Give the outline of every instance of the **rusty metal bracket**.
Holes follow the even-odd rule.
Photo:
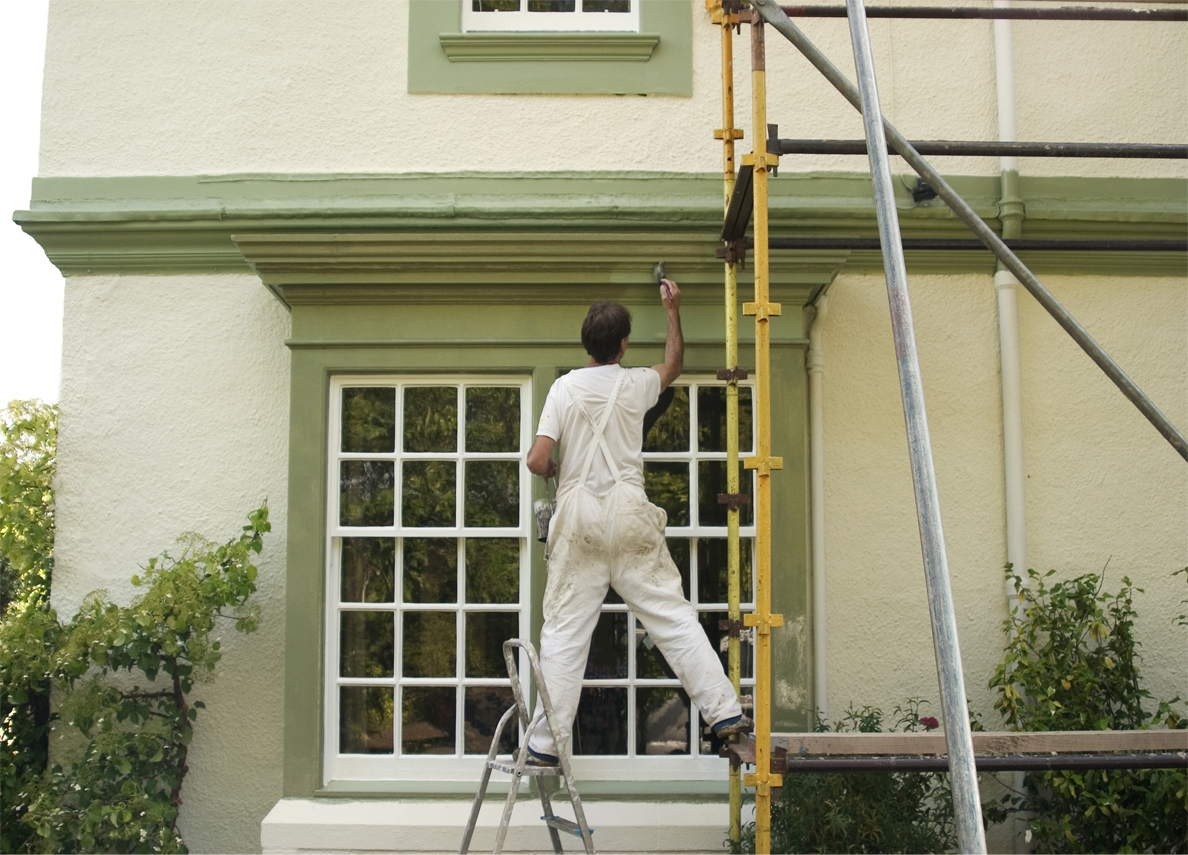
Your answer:
[[[743,628],[743,622],[741,618],[739,619],[725,619],[719,620],[718,630],[727,632],[730,637],[737,638],[741,637],[741,633]]]
[[[731,369],[719,369],[716,373],[716,379],[730,383],[734,383],[748,378],[748,372],[744,369],[735,367]]]
[[[718,494],[718,503],[727,505],[729,511],[737,511],[741,505],[750,504],[751,499],[748,494],[738,493],[733,494]]]
[[[729,241],[725,247],[716,248],[715,253],[715,257],[724,259],[726,263],[733,265],[737,264],[741,266],[745,264],[747,248],[747,241],[743,239]]]

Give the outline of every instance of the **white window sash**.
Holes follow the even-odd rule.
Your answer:
[[[517,11],[495,12],[474,12],[471,0],[462,0],[462,32],[639,32],[639,7],[641,0],[633,0],[630,11],[625,13],[599,12],[582,11],[582,0],[575,0],[575,12],[528,12],[528,0],[521,0],[521,9]]]

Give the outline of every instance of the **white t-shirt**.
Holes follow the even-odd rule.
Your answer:
[[[575,485],[592,446],[596,447],[594,429],[578,409],[573,397],[581,400],[596,425],[600,421],[607,402],[621,374],[626,375],[603,435],[623,482],[643,487],[642,460],[642,431],[644,414],[657,402],[660,391],[660,375],[652,368],[625,369],[616,364],[576,369],[557,380],[550,389],[540,418],[537,435],[550,437],[557,442],[560,465],[558,493]],[[586,485],[595,494],[607,493],[614,485],[615,480],[601,450],[596,450]]]

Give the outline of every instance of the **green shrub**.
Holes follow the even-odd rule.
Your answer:
[[[771,849],[772,853],[803,852],[857,853],[946,852],[956,847],[950,792],[945,775],[933,773],[836,773],[785,774],[781,795],[771,810]],[[868,705],[857,711],[851,704],[842,720],[830,726],[818,720],[817,732],[881,732],[884,713]],[[936,719],[920,718],[921,700],[912,699],[892,713],[897,717],[891,730],[912,732],[936,727]],[[743,829],[742,852],[755,852],[755,831],[753,822]]]
[[[1007,565],[1007,575],[1014,583],[1020,602],[1003,628],[1009,639],[1003,662],[996,669],[989,686],[999,689],[995,704],[1009,729],[1023,731],[1096,730],[1134,730],[1157,726],[1185,728],[1185,720],[1175,708],[1180,699],[1156,702],[1140,684],[1138,644],[1134,636],[1134,585],[1124,576],[1118,594],[1103,593],[1104,578],[1092,573],[1046,586],[1054,571],[1041,575],[1029,569],[1030,588]],[[1188,776],[1183,769],[1160,770],[1103,770],[1046,772],[1026,775],[1025,793],[1004,797],[1003,804],[989,814],[997,821],[1021,810],[1027,816],[1033,841],[1040,852],[1184,852],[1188,847]]]

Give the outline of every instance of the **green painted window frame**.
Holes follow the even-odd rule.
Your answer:
[[[324,781],[324,624],[327,600],[325,558],[331,379],[345,375],[409,374],[520,373],[532,375],[532,418],[534,427],[559,367],[583,364],[581,344],[514,339],[465,347],[445,339],[438,345],[422,341],[402,345],[397,337],[387,346],[363,340],[356,347],[342,341],[340,325],[358,329],[364,316],[375,316],[398,337],[397,327],[417,324],[416,318],[397,321],[415,307],[294,305],[290,401],[289,496],[287,545],[284,743],[284,796],[354,797],[363,794],[455,795],[473,791],[474,782],[438,780]],[[789,519],[799,523],[778,527],[772,553],[785,556],[780,572],[789,580],[807,581],[807,476],[804,343],[795,339],[773,349],[774,395],[775,442],[784,450],[785,466],[776,494]],[[725,781],[628,779],[583,782],[583,794],[593,797],[722,796]],[[527,607],[534,640],[542,625],[541,603],[546,576],[542,545],[530,542],[531,597]],[[720,347],[690,343],[685,353],[688,373],[713,373],[721,361]],[[787,615],[807,614],[807,586],[792,583],[777,590],[773,608]],[[635,344],[632,364],[651,364],[662,358],[663,343],[643,334]],[[794,645],[777,645],[777,667],[791,668],[807,680],[805,653]],[[776,711],[782,730],[802,729],[807,725],[806,709]],[[717,312],[690,305],[688,327],[695,329],[717,323]],[[645,309],[637,310],[641,331],[650,327]],[[430,323],[426,332],[441,335],[447,330]],[[533,499],[543,496],[542,485],[533,483]],[[474,307],[475,311],[489,312],[491,307]]]
[[[408,28],[408,92],[416,94],[525,94],[692,95],[692,5],[686,0],[640,0],[640,31],[636,33],[462,33],[461,28],[461,0],[410,0]]]

